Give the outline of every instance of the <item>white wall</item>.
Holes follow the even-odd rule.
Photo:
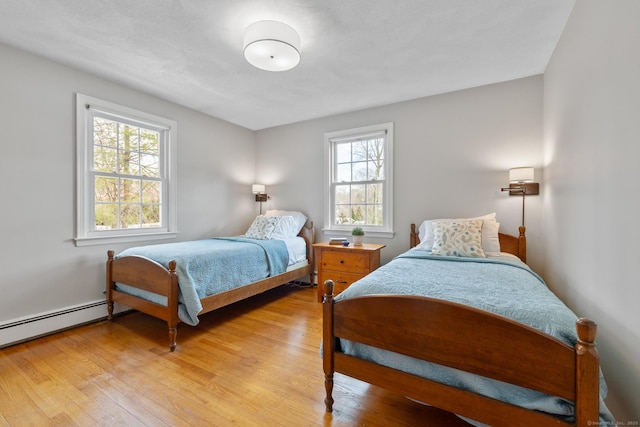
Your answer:
[[[15,319],[103,299],[105,250],[103,246],[77,248],[73,245],[75,176],[74,93],[80,92],[178,121],[179,240],[243,232],[257,209],[248,192],[250,183],[264,181],[272,198],[266,207],[304,210],[322,228],[323,133],[390,121],[395,122],[395,239],[380,239],[388,245],[383,252],[384,262],[408,248],[408,224],[430,217],[478,215],[496,210],[504,232],[515,232],[520,220],[520,200],[499,191],[506,184],[508,167],[534,165],[541,185],[541,196],[527,198],[529,262],[572,309],[599,322],[602,365],[610,387],[608,403],[619,420],[638,420],[640,404],[640,333],[632,327],[640,290],[631,267],[640,230],[630,225],[638,205],[640,108],[640,60],[638,54],[640,3],[635,0],[579,0],[544,77],[544,99],[541,76],[534,77],[253,132],[0,44],[0,129],[0,222],[3,226],[3,248],[0,253],[0,325]]]
[[[255,137],[252,131],[202,114],[0,44],[0,61],[2,72],[0,80],[0,223],[2,227],[2,246],[0,258],[0,326],[14,320],[85,303],[104,299],[106,246],[75,247],[72,240],[74,236],[75,148],[75,93],[78,92],[175,120],[178,124],[178,217],[179,241],[216,235],[242,233],[255,215],[255,202],[251,201],[250,184],[254,182],[255,166]],[[108,249],[122,250],[126,245],[117,245]],[[106,316],[106,310],[102,306],[99,311]]]
[[[578,315],[590,317],[600,325],[598,339],[602,368],[610,390],[607,401],[618,422],[640,421],[640,332],[637,328],[640,289],[636,263],[640,238],[640,229],[636,224],[640,193],[640,46],[640,3],[636,0],[578,0],[544,76],[544,148],[545,168],[543,221],[544,231],[544,275],[549,284]]]
[[[321,232],[323,212],[323,136],[326,132],[394,121],[394,216],[396,236],[392,239],[377,239],[388,246],[381,252],[385,262],[409,248],[409,223],[419,223],[426,218],[472,216],[496,211],[503,231],[514,235],[521,220],[521,199],[500,191],[501,187],[508,185],[508,169],[517,166],[534,166],[539,177],[542,163],[542,76],[529,78],[405,102],[264,130],[257,132],[257,180],[265,183],[272,199],[269,203],[270,208],[296,208],[305,210],[316,223],[317,230]],[[541,261],[541,197],[532,196],[527,199],[526,224],[528,228],[530,264],[535,268]],[[324,239],[323,233],[318,232],[318,240]]]

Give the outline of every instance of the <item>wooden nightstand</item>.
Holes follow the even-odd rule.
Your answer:
[[[381,244],[364,244],[361,246],[355,246],[351,245],[347,247],[336,245],[331,245],[327,242],[313,244],[315,251],[318,279],[318,301],[322,301],[324,290],[323,282],[330,279],[334,281],[334,295],[336,295],[344,290],[355,281],[365,276],[376,269],[380,266],[380,250],[387,245]]]

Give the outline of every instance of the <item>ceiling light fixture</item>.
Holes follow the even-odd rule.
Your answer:
[[[245,59],[252,65],[260,69],[268,71],[285,71],[294,68],[300,61],[300,38],[297,32],[291,27],[283,23],[275,21],[258,21],[247,27],[244,33],[243,48]]]

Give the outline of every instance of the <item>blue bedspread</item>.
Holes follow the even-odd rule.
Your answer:
[[[285,242],[278,240],[257,240],[238,237],[229,237],[135,247],[125,250],[117,255],[116,258],[128,255],[137,255],[151,259],[168,268],[169,261],[175,260],[177,264],[176,271],[179,282],[179,303],[178,312],[180,320],[191,325],[196,325],[199,321],[197,315],[202,309],[201,298],[219,293],[262,279],[284,273],[287,267],[289,257]],[[167,299],[159,295],[140,290],[125,284],[118,284],[118,289],[163,305],[167,305]]]
[[[573,347],[578,340],[574,325],[578,317],[550,291],[542,279],[518,259],[512,257],[472,258],[431,256],[429,252],[412,249],[352,285],[336,297],[336,300],[370,294],[395,294],[418,295],[456,302],[501,315],[532,327],[557,338]],[[344,352],[391,367],[521,406],[569,418],[573,417],[573,404],[562,399],[450,368],[352,342],[341,340],[340,344]],[[602,425],[609,425],[614,421],[603,400],[607,393],[606,384],[601,377],[600,408]]]

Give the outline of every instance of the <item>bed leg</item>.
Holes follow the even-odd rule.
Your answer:
[[[326,408],[326,412],[327,412],[331,413],[334,400],[332,397],[333,384],[334,384],[333,378],[333,374],[327,374],[329,375],[325,375],[325,383],[326,397],[324,401]]]
[[[331,279],[324,282],[323,315],[323,367],[325,382],[326,397],[324,401],[326,408],[326,412],[331,413],[333,404],[332,392],[333,388],[335,367],[334,362],[334,356],[336,343],[334,333],[333,309],[334,305],[333,293],[334,289],[334,283]]]
[[[171,326],[168,331],[169,332],[170,352],[174,352],[176,348],[177,342],[176,344],[177,332],[177,328],[175,327],[171,328]]]
[[[108,314],[107,318],[110,322],[113,319],[114,303],[112,296],[113,285],[112,276],[112,265],[114,257],[114,250],[107,250],[108,258],[106,264],[106,291],[105,289],[107,304]]]
[[[108,314],[107,318],[110,322],[113,319],[114,303],[113,301],[108,301],[107,304]]]
[[[168,327],[170,347],[170,352],[174,352],[176,347],[177,325],[179,321],[178,316],[178,280],[176,272],[176,262],[173,260],[168,263],[169,273],[169,289],[167,305],[168,315],[167,323]]]

